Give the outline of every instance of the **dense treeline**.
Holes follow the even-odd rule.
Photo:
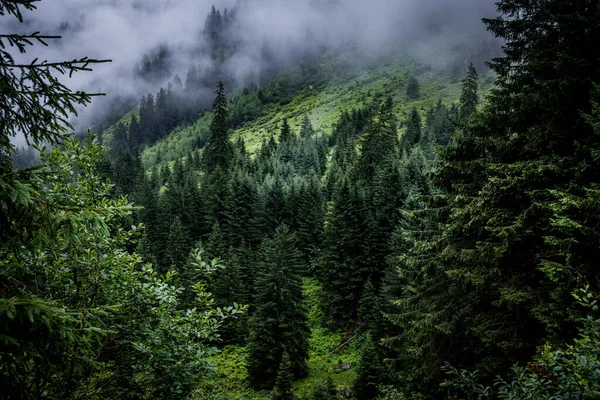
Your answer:
[[[228,143],[225,110],[215,108],[213,127],[201,157],[195,154],[169,168],[142,175],[140,182],[153,179],[160,206],[147,208],[167,214],[145,222],[165,220],[164,237],[146,246],[148,259],[162,260],[165,269],[174,259],[172,241],[181,236],[199,242],[208,254],[225,259],[229,269],[212,282],[219,304],[235,301],[251,304],[248,333],[241,324],[228,327],[225,340],[247,342],[249,350],[249,376],[256,388],[273,387],[282,358],[289,358],[286,375],[302,377],[306,367],[306,335],[298,275],[317,277],[322,284],[324,321],[330,329],[358,333],[366,348],[355,389],[358,398],[375,398],[381,385],[402,383],[405,388],[432,396],[439,391],[444,361],[461,368],[476,368],[486,377],[507,370],[513,362],[529,360],[543,341],[562,342],[572,337],[579,313],[570,294],[584,283],[595,289],[596,279],[592,266],[596,251],[594,153],[596,137],[588,120],[580,116],[590,113],[592,82],[598,81],[594,53],[581,51],[598,28],[596,6],[578,0],[566,5],[550,2],[533,6],[507,0],[499,3],[502,16],[486,21],[491,31],[508,40],[505,55],[490,64],[498,75],[496,88],[483,108],[479,106],[477,71],[470,65],[458,106],[439,104],[423,113],[415,109],[401,122],[391,113],[393,101],[381,99],[369,107],[342,114],[330,135],[315,134],[306,118],[301,132],[293,132],[284,118],[278,133],[265,142],[255,158],[248,157],[242,143]],[[298,293],[292,309],[272,288]],[[419,82],[411,78],[406,90],[409,100],[419,97]],[[575,14],[589,25],[584,36],[569,18]],[[537,26],[562,27],[543,35]],[[556,51],[567,62],[554,68]],[[510,38],[526,34],[527,44]],[[576,73],[568,69],[580,62]]]
[[[243,142],[231,142],[228,137],[228,103],[222,83],[218,89],[209,134],[201,153],[193,151],[183,159],[176,160],[172,167],[144,169],[137,154],[123,151],[116,161],[113,176],[117,193],[129,195],[134,202],[144,207],[136,216],[146,227],[137,249],[144,259],[158,266],[162,273],[175,269],[184,282],[190,275],[187,253],[192,246],[199,246],[209,258],[219,257],[225,267],[208,283],[218,305],[224,307],[233,303],[250,304],[249,314],[225,324],[222,331],[223,342],[246,344],[248,349],[248,378],[255,387],[270,389],[275,385],[284,355],[290,359],[286,374],[297,379],[307,374],[308,331],[301,287],[303,277],[317,277],[322,284],[322,307],[325,313],[324,323],[329,329],[369,335],[372,346],[378,346],[385,333],[381,295],[387,276],[392,275],[388,262],[393,253],[392,236],[400,220],[402,207],[408,197],[432,192],[428,176],[435,146],[447,143],[459,117],[459,106],[448,107],[440,102],[425,112],[425,122],[415,107],[403,123],[405,132],[399,141],[398,122],[392,113],[393,100],[377,96],[370,106],[342,113],[330,136],[314,130],[308,117],[304,117],[298,131],[294,131],[286,119],[281,120],[278,132],[273,132],[253,158],[248,155]],[[383,357],[385,350],[377,351]]]
[[[490,62],[498,80],[489,98],[480,98],[478,73],[472,63],[465,72],[459,102],[413,109],[401,119],[394,112],[394,99],[378,96],[364,108],[348,104],[328,133],[314,129],[307,115],[299,126],[291,126],[285,114],[254,155],[248,153],[243,140],[231,141],[231,130],[262,113],[264,103],[288,103],[296,92],[319,74],[308,62],[293,74],[271,75],[269,85],[249,85],[229,102],[218,74],[202,84],[217,86],[206,134],[174,162],[142,165],[139,151],[194,118],[198,103],[185,111],[181,96],[194,78],[144,97],[129,126],[116,125],[107,158],[102,161],[96,146],[72,141],[42,157],[48,171],[59,175],[55,181],[34,180],[35,192],[15,183],[1,199],[10,227],[2,232],[3,271],[16,267],[2,282],[4,349],[0,360],[16,367],[0,369],[13,398],[41,398],[15,395],[20,387],[44,384],[43,397],[72,398],[98,388],[100,395],[141,392],[140,398],[190,396],[197,378],[205,375],[205,357],[193,358],[188,346],[208,356],[214,345],[244,345],[247,378],[253,389],[270,391],[272,399],[293,399],[292,382],[308,376],[310,326],[303,282],[311,278],[319,283],[321,325],[357,345],[359,362],[351,395],[358,399],[395,398],[597,398],[599,331],[597,312],[598,275],[594,265],[600,251],[599,187],[600,81],[600,5],[590,0],[498,1],[498,18],[485,20],[490,31],[505,41],[504,54]],[[236,12],[221,13],[213,8],[204,31],[212,39],[211,57],[222,62],[235,44],[225,32]],[[17,220],[22,207],[35,216],[48,204],[56,205],[48,219],[61,221],[48,237],[61,239],[52,245],[32,239],[39,219]],[[310,399],[334,399],[339,395],[329,379],[312,388]],[[421,96],[421,82],[410,76],[403,101],[413,102]],[[110,256],[111,273],[102,276],[97,258]],[[31,232],[20,250],[9,246],[21,232]],[[42,360],[51,378],[37,376],[35,360]],[[14,342],[19,330],[31,335],[23,342],[30,354]],[[533,361],[510,381],[512,365]],[[173,363],[172,352],[185,354],[186,363]],[[27,196],[43,199],[39,208],[26,202]],[[65,212],[84,212],[82,222]],[[75,241],[86,246],[80,250],[68,250]],[[193,329],[201,329],[206,335],[193,339]],[[114,188],[101,179],[100,173],[111,178]],[[65,272],[47,277],[58,265]],[[200,257],[219,260],[207,266]],[[230,311],[238,318],[220,319]],[[26,178],[13,172],[12,181]],[[131,210],[128,200],[142,207]]]

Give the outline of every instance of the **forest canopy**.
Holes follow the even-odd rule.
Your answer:
[[[188,72],[183,80],[171,70],[178,48],[165,46],[143,58],[137,69],[150,89],[135,106],[119,103],[116,113],[97,126],[96,135],[71,133],[71,115],[96,95],[68,89],[63,77],[106,61],[84,58],[63,62],[16,62],[34,46],[55,44],[55,36],[0,34],[0,358],[0,399],[122,398],[127,399],[421,399],[434,398],[505,399],[598,397],[599,281],[595,264],[600,255],[600,4],[587,0],[499,0],[495,17],[484,18],[483,24],[503,45],[501,53],[484,47],[460,60],[460,70],[398,52],[359,62],[360,52],[353,48],[316,48],[287,64],[278,62],[280,48],[263,43],[260,60],[249,80],[239,80],[228,67],[250,45],[236,37],[253,5],[240,2],[234,9],[209,8],[197,50],[211,60],[210,69],[183,62],[176,70]],[[0,0],[0,18],[21,22],[24,10],[35,12],[35,1]],[[20,151],[10,139],[22,134],[34,146]]]

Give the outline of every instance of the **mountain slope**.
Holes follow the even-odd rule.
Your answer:
[[[324,58],[311,67],[315,73],[310,78],[313,83],[302,82],[302,67],[295,67],[285,72],[264,88],[264,92],[277,91],[282,81],[300,81],[298,89],[287,94],[291,101],[259,103],[255,93],[246,90],[231,97],[230,103],[243,107],[249,105],[259,109],[254,112],[257,116],[235,127],[231,140],[240,138],[245,142],[247,151],[253,154],[260,148],[261,142],[272,134],[278,134],[282,118],[288,118],[293,131],[298,132],[303,118],[307,114],[315,129],[324,133],[330,133],[332,125],[342,112],[361,107],[376,101],[384,101],[389,95],[394,101],[394,114],[402,121],[414,106],[421,112],[441,101],[447,105],[456,102],[460,95],[461,81],[450,76],[450,72],[437,69],[401,55],[376,60],[360,66],[353,65],[354,55],[350,53]],[[209,132],[210,112],[206,112],[190,125],[177,128],[166,138],[147,148],[141,153],[144,166],[159,165],[185,157],[202,146]],[[405,93],[409,77],[416,77],[421,84],[421,97],[411,101]],[[491,87],[493,76],[489,74],[482,77],[480,92],[484,97]],[[126,125],[131,118],[129,114],[120,122]],[[106,133],[111,134],[113,128]]]

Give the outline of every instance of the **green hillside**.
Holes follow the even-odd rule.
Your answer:
[[[460,96],[461,81],[451,77],[446,73],[402,55],[382,59],[359,66],[355,66],[356,54],[347,54],[322,59],[316,64],[315,84],[302,84],[300,90],[294,92],[288,104],[268,103],[261,105],[258,117],[244,123],[233,130],[232,141],[240,138],[245,142],[247,151],[252,155],[259,149],[261,141],[278,132],[282,118],[288,118],[292,130],[298,132],[303,118],[307,114],[315,129],[327,134],[331,132],[331,127],[343,111],[364,106],[376,101],[383,101],[390,96],[394,101],[394,113],[401,121],[414,106],[422,113],[440,100],[446,104],[455,103]],[[142,154],[142,159],[145,166],[158,165],[187,156],[191,150],[199,149],[198,143],[203,141],[208,136],[211,113],[207,112],[190,125],[176,128],[168,137],[145,149]],[[406,87],[410,77],[416,77],[421,85],[421,97],[412,101],[406,94]],[[495,80],[491,72],[482,77],[480,91],[482,98],[486,95]],[[240,103],[250,102],[253,94],[236,94],[230,102]],[[280,76],[290,80],[300,73],[298,66],[287,71]],[[277,90],[277,81],[267,85],[267,90]],[[131,118],[129,114],[120,122],[127,125]]]
[[[211,8],[204,25],[191,36],[173,29],[173,19],[184,25],[198,18],[182,3],[183,20],[169,12],[176,2],[135,2],[129,15],[145,14],[144,23],[120,32],[114,24],[117,1],[85,9],[106,17],[81,20],[81,28],[60,22],[59,31],[76,36],[92,21],[95,45],[98,25],[107,25],[122,42],[141,35],[186,38],[182,46],[160,45],[136,65],[129,58],[104,77],[146,90],[136,107],[120,92],[91,119],[107,130],[89,138],[68,133],[65,118],[96,96],[66,87],[62,78],[108,60],[84,58],[60,62],[71,49],[92,49],[76,41],[57,49],[56,62],[23,59],[24,50],[60,36],[17,33],[41,23],[29,17],[39,1],[0,0],[0,19],[13,18],[8,34],[0,35],[0,399],[275,400],[600,399],[600,40],[600,2],[587,0],[492,1],[469,17],[476,0],[414,2],[304,1],[316,14],[294,7],[289,17],[262,1],[239,1],[233,10]],[[417,60],[400,53],[373,56],[393,42],[422,57]],[[488,41],[466,28],[482,17],[486,29],[497,39]],[[340,35],[337,31],[341,21],[355,21],[370,29]],[[326,30],[294,27],[296,17],[325,24]],[[363,11],[351,18],[341,9],[354,3]],[[16,158],[18,139],[35,145]],[[273,20],[277,38],[260,37]],[[169,32],[142,32],[151,22]],[[59,18],[74,21],[74,7]],[[33,167],[35,150],[41,162]],[[357,51],[369,46],[370,56]]]
[[[355,65],[356,56],[352,54],[324,57],[311,66],[312,75],[307,84],[301,67],[294,67],[284,72],[261,90],[268,95],[281,89],[282,82],[300,82],[295,89],[287,92],[284,100],[259,102],[257,93],[246,89],[233,96],[229,102],[230,113],[250,108],[255,115],[232,129],[230,139],[233,143],[242,140],[250,156],[256,155],[264,141],[280,132],[282,120],[287,119],[293,132],[299,134],[303,120],[307,115],[317,133],[329,135],[343,112],[362,108],[391,99],[393,103],[392,111],[399,122],[398,135],[402,136],[406,129],[405,122],[411,110],[415,107],[425,120],[427,109],[431,109],[440,101],[447,105],[457,103],[461,92],[462,82],[441,71],[401,55],[377,60],[359,66]],[[309,376],[294,383],[296,395],[308,396],[313,387],[328,376],[339,391],[352,387],[359,362],[359,344],[356,336],[332,331],[322,326],[323,314],[318,305],[321,287],[317,279],[304,279],[304,289],[309,311],[310,339]],[[247,352],[245,347],[238,345],[227,345],[211,360],[216,366],[216,372],[201,385],[198,399],[212,394],[217,399],[269,399],[270,394],[253,390],[248,380],[246,369]],[[191,124],[178,127],[164,139],[144,149],[141,155],[144,169],[161,168],[168,164],[172,169],[174,163],[200,152],[210,132],[212,113],[207,111]],[[407,97],[407,85],[412,76],[420,82],[420,96],[414,100]],[[491,73],[480,78],[480,96],[484,98],[494,82]],[[119,122],[127,126],[134,110]],[[109,130],[106,134],[111,135],[114,130]]]
[[[314,129],[322,135],[330,135],[343,112],[366,108],[392,99],[392,113],[399,122],[398,136],[402,136],[407,128],[405,124],[412,109],[417,109],[424,121],[428,110],[432,109],[440,102],[449,105],[457,103],[461,93],[462,81],[432,67],[400,55],[356,66],[354,54],[326,56],[310,66],[311,77],[307,78],[302,66],[292,68],[279,75],[276,79],[258,91],[242,90],[229,99],[230,119],[239,114],[248,115],[243,122],[230,129],[232,143],[242,140],[249,155],[256,156],[262,143],[272,135],[278,136],[284,119],[288,121],[292,131],[299,134],[305,115],[309,118]],[[333,331],[323,326],[324,315],[318,304],[322,289],[318,279],[305,278],[303,288],[306,299],[309,326],[311,333],[309,341],[308,376],[294,383],[296,395],[307,397],[315,385],[330,377],[338,391],[351,388],[356,378],[356,370],[360,363],[360,340],[357,335]],[[167,166],[172,170],[177,170],[182,161],[188,165],[188,158],[202,153],[204,144],[209,136],[213,112],[206,112],[188,125],[178,127],[163,139],[143,150],[141,154],[142,164],[146,171],[153,169],[160,170]],[[243,345],[227,344],[219,354],[210,358],[217,368],[214,374],[203,382],[197,394],[198,398],[204,398],[210,394],[217,399],[269,399],[270,394],[252,389],[246,370],[247,350]],[[485,98],[494,81],[490,72],[480,78],[480,97]],[[407,86],[410,78],[416,78],[421,86],[419,98],[410,99],[407,94]],[[137,110],[132,110],[119,123],[127,127]],[[268,102],[269,97],[287,88],[285,95]],[[114,132],[113,128],[104,133],[109,138]],[[268,100],[258,101],[261,96]]]

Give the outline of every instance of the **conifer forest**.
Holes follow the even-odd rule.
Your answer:
[[[213,0],[0,0],[0,399],[20,400],[123,399],[265,400],[600,399],[600,2],[596,0]]]

